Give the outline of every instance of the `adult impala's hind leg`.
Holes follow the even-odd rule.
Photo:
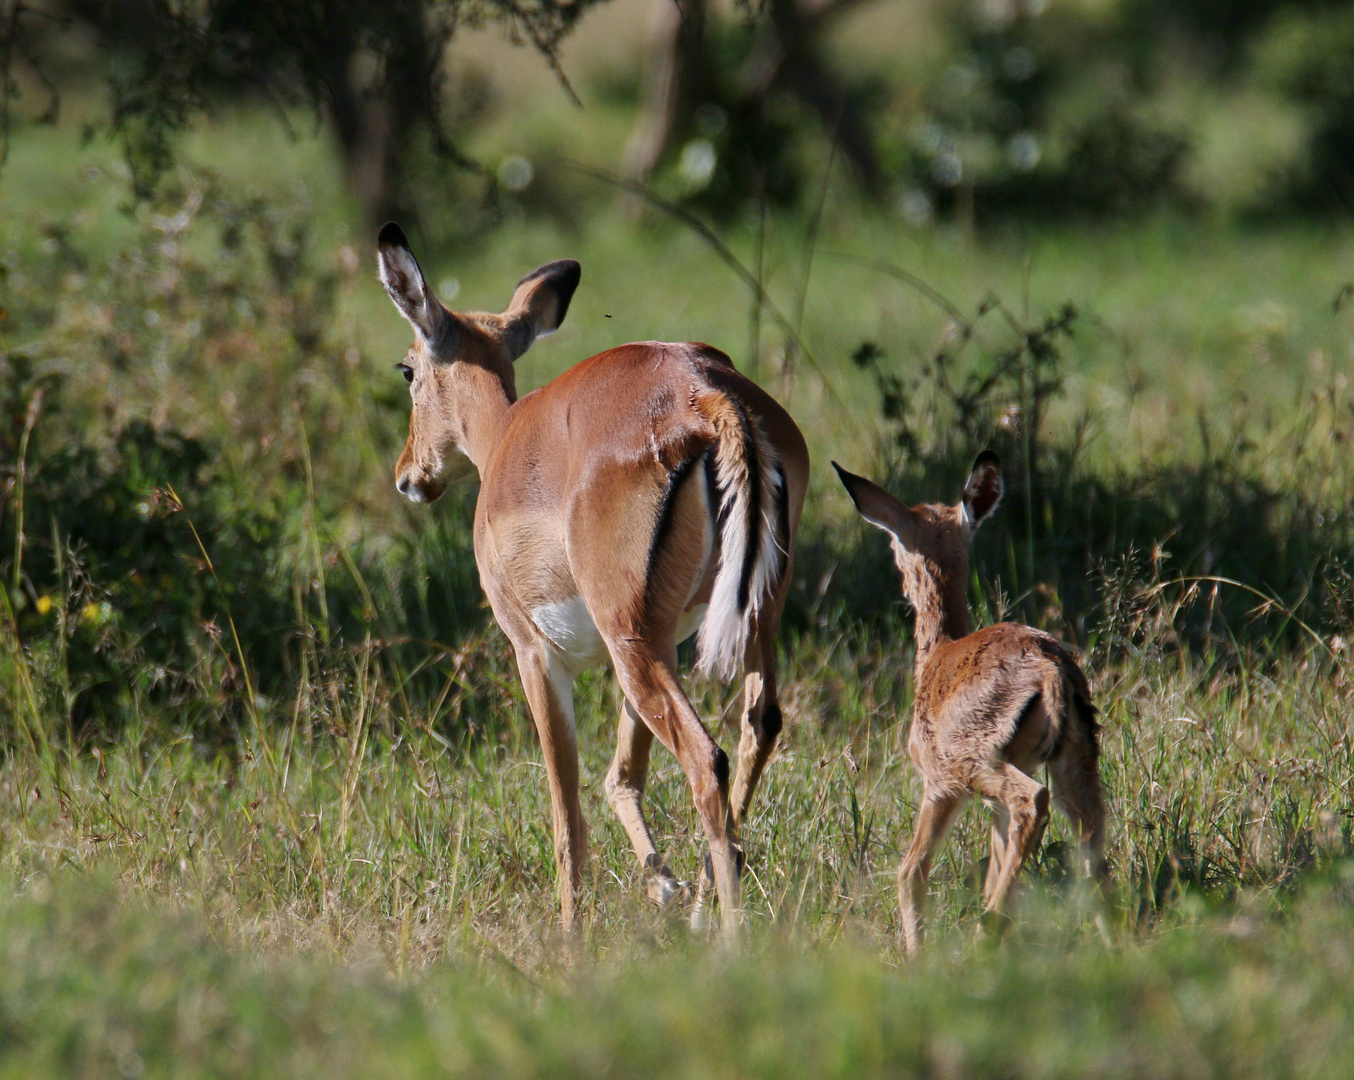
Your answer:
[[[587,857],[586,826],[579,801],[579,766],[573,708],[572,677],[546,647],[531,645],[517,650],[518,667],[525,693],[540,739],[551,797],[554,840],[560,893],[562,924],[566,931],[574,930],[577,898]]]
[[[709,843],[717,893],[724,913],[725,937],[732,938],[737,934],[739,905],[738,870],[729,804],[728,756],[712,739],[682,691],[675,674],[676,656],[675,643],[669,644],[662,655],[632,637],[622,641],[609,640],[617,676],[626,697],[647,726],[677,758],[688,778],[696,807]]]
[[[979,778],[979,791],[986,798],[1001,802],[1009,816],[1006,832],[1005,851],[995,881],[989,876],[985,910],[1002,912],[1020,869],[1039,844],[1048,818],[1049,792],[1047,788],[1011,764],[1003,763],[987,770]]]
[[[736,775],[731,794],[731,804],[735,827],[740,827],[746,817],[756,789],[783,725],[781,708],[778,702],[774,644],[774,630],[779,617],[777,611],[759,622],[758,632],[750,644],[745,660],[744,700]]]
[[[928,785],[922,800],[915,833],[900,867],[898,877],[898,895],[903,926],[905,952],[910,956],[915,956],[921,947],[924,934],[923,917],[928,878],[933,858],[956,812],[965,800],[965,794],[934,788]]]
[[[749,809],[757,786],[782,728],[782,715],[777,695],[774,647],[774,631],[779,615],[774,612],[762,621],[748,648],[744,661],[744,697],[736,773],[731,792],[730,803],[736,839]],[[698,875],[696,901],[698,914],[702,911],[706,895],[712,883],[712,865],[708,856]],[[743,851],[740,846],[736,853],[742,870]]]
[[[684,893],[683,885],[666,865],[657,850],[644,814],[642,803],[653,735],[628,700],[623,702],[618,728],[616,752],[605,779],[605,790],[609,804],[629,836],[637,856],[646,873],[646,888],[651,899],[665,907]]]

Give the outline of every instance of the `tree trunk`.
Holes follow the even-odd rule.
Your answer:
[[[643,181],[655,170],[675,137],[689,124],[706,82],[704,37],[707,18],[706,0],[665,0],[658,9],[653,54],[644,107],[638,124],[625,153],[625,174],[632,179]]]
[[[824,61],[817,46],[823,27],[837,14],[854,5],[852,0],[837,0],[817,9],[805,9],[798,0],[769,0],[769,16],[776,36],[774,58],[754,81],[753,93],[765,93],[774,86],[793,93],[817,115],[828,138],[836,140],[843,154],[851,164],[857,179],[871,195],[879,196],[882,186],[879,165],[866,121],[848,99],[837,78]]]

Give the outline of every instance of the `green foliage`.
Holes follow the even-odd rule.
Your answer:
[[[676,138],[666,168],[655,177],[659,190],[724,222],[751,204],[781,208],[797,205],[804,194],[807,155],[802,118],[782,95],[765,92],[748,93],[749,73],[770,47],[766,27],[753,18],[734,21],[710,20],[698,59],[701,77],[693,92],[698,96]]]
[[[1064,394],[1065,349],[1078,323],[1072,303],[1028,325],[992,296],[967,319],[945,299],[952,319],[947,342],[910,371],[890,364],[875,343],[863,343],[852,359],[876,381],[885,433],[879,456],[888,484],[908,501],[954,500],[972,457],[986,445],[998,450],[1008,482],[1006,510],[984,529],[983,548],[1006,554],[1001,581],[1019,593],[1014,603],[1025,620],[1071,626],[1085,644],[1105,634],[1112,642],[1129,622],[1127,597],[1175,593],[1169,635],[1206,652],[1229,648],[1237,639],[1274,641],[1279,631],[1305,646],[1315,631],[1345,630],[1342,569],[1354,564],[1353,476],[1341,447],[1354,438],[1354,403],[1342,376],[1310,394],[1302,413],[1258,443],[1242,424],[1225,428],[1202,412],[1195,418],[1203,450],[1198,459],[1138,463],[1133,469],[1089,468],[1084,455],[1097,418],[1085,412],[1050,436],[1049,414]],[[849,573],[848,607],[855,612],[881,611],[878,573]],[[996,318],[1003,330],[983,341],[982,324]],[[1300,472],[1270,471],[1276,455]],[[998,614],[1012,602],[998,583]]]
[[[1304,157],[1287,177],[1280,178],[1280,193],[1305,207],[1339,208],[1347,212],[1354,204],[1354,58],[1354,11],[1348,8],[1318,9],[1314,11],[1290,11],[1275,20],[1273,28],[1258,44],[1256,64],[1261,78],[1300,101],[1309,114],[1310,133]]]
[[[135,201],[151,200],[175,163],[177,140],[223,102],[260,98],[281,110],[304,108],[328,118],[355,174],[366,154],[373,214],[411,203],[415,193],[402,187],[402,158],[424,138],[445,164],[475,167],[456,150],[443,102],[447,50],[459,27],[504,23],[516,40],[530,43],[558,70],[557,47],[595,0],[382,0],[370,2],[275,2],[267,4],[222,0],[186,5],[170,0],[73,0],[63,6],[61,28],[95,34],[114,57],[107,76],[107,118],[87,125],[87,135],[104,128],[121,145]],[[60,89],[44,71],[50,60],[45,13],[11,3],[0,20],[0,139],[9,142],[10,98],[17,95],[16,68],[25,61],[53,93],[52,120],[56,118]]]
[[[905,143],[894,150],[909,180],[915,209],[903,208],[915,218],[924,204],[986,220],[1010,216],[1035,219],[1073,215],[1099,218],[1135,213],[1183,197],[1180,174],[1191,144],[1188,137],[1142,116],[1140,87],[1108,95],[1092,85],[1126,49],[1094,14],[1070,12],[1046,16],[1025,14],[1002,20],[973,6],[955,6],[952,21],[953,59],[928,88],[922,113],[913,118]]]
[[[375,412],[381,425],[398,430],[398,399],[361,403],[344,380],[356,361],[336,306],[353,268],[316,266],[306,214],[278,214],[257,199],[240,201],[192,190],[171,203],[172,214],[147,214],[136,240],[100,266],[55,224],[44,228],[51,255],[16,281],[4,330],[18,337],[44,326],[40,349],[0,354],[5,424],[0,443],[11,481],[0,500],[0,571],[12,585],[13,630],[53,686],[55,711],[81,735],[112,734],[143,707],[175,705],[181,729],[229,735],[229,726],[293,684],[299,672],[331,663],[331,653],[370,638],[457,642],[483,625],[475,574],[464,524],[438,549],[409,537],[377,558],[342,537],[355,493],[340,478],[368,458],[340,417]]]

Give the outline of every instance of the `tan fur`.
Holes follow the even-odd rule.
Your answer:
[[[980,458],[962,504],[905,507],[877,485],[838,469],[850,494],[866,518],[890,533],[905,592],[916,612],[916,691],[909,751],[923,778],[924,790],[915,834],[899,870],[899,898],[906,952],[913,955],[922,944],[922,911],[931,861],[954,814],[971,795],[979,795],[993,808],[992,849],[985,887],[986,909],[1002,911],[1022,864],[1038,848],[1046,823],[1050,792],[1031,775],[1044,765],[1049,768],[1053,800],[1072,821],[1082,842],[1084,871],[1103,882],[1103,799],[1098,768],[1098,730],[1087,680],[1071,652],[1050,635],[1028,626],[1003,623],[970,632],[967,601],[968,551],[974,530],[1001,498],[1000,479],[994,455]]]
[[[473,540],[480,576],[496,618],[514,647],[526,694],[540,736],[551,790],[563,924],[572,929],[586,851],[586,830],[578,800],[578,763],[573,728],[570,660],[532,614],[582,600],[614,666],[625,697],[615,758],[605,780],[607,796],[651,877],[651,893],[665,901],[677,893],[679,884],[657,853],[641,808],[649,750],[655,736],[677,756],[689,779],[709,845],[727,933],[734,933],[738,903],[737,829],[779,729],[770,644],[789,583],[790,551],[807,484],[808,456],[802,437],[790,417],[718,351],[702,344],[637,343],[618,347],[579,363],[543,387],[517,400],[512,363],[524,324],[554,328],[569,300],[538,295],[551,288],[548,267],[525,279],[504,315],[451,315],[426,317],[416,282],[410,294],[391,292],[397,306],[419,331],[411,357],[414,397],[409,438],[396,470],[399,490],[426,501],[441,495],[447,458],[459,448],[477,466],[481,479]],[[676,678],[677,629],[710,595],[720,561],[702,462],[708,452],[728,454],[713,416],[737,409],[752,418],[785,475],[785,549],[776,575],[749,615],[744,682],[758,691],[746,694],[743,738],[731,806],[726,758],[688,702]],[[382,232],[382,277],[389,290],[414,276],[408,254]]]

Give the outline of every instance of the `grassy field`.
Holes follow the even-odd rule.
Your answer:
[[[754,298],[697,233],[593,191],[576,214],[520,206],[494,230],[425,254],[424,268],[453,307],[502,307],[519,276],[550,258],[580,258],[584,279],[564,328],[520,361],[523,390],[612,343],[643,338],[704,339],[724,348],[787,403],[807,433],[816,463],[783,645],[786,728],[746,832],[748,942],[734,957],[646,903],[629,847],[600,790],[621,701],[609,673],[587,673],[577,687],[584,804],[593,843],[578,942],[558,936],[546,782],[505,640],[487,617],[469,548],[470,480],[430,510],[401,503],[390,479],[408,407],[392,365],[408,345],[321,140],[288,141],[255,115],[226,113],[189,143],[186,165],[162,204],[125,215],[114,154],[67,129],[18,132],[2,182],[4,481],[0,702],[0,1075],[1315,1076],[1349,1075],[1354,771],[1348,665],[1354,629],[1353,317],[1341,293],[1354,268],[1345,233],[1308,224],[1249,231],[1171,214],[1121,225],[970,234],[947,225],[920,231],[832,186],[812,255],[801,217],[731,224],[721,237],[764,280],[775,311]],[[954,499],[972,455],[991,439],[1012,466],[1012,495],[978,543],[972,597],[980,618],[1034,619],[1084,649],[1102,719],[1116,902],[1103,924],[1066,866],[1066,829],[1056,819],[1007,933],[978,939],[975,879],[987,836],[980,808],[963,813],[932,877],[932,943],[920,965],[901,965],[893,876],[916,811],[917,784],[904,749],[911,701],[912,637],[882,541],[858,522],[826,466],[829,458],[888,477],[908,499]],[[647,799],[659,844],[679,872],[693,874],[704,845],[679,768],[657,755]],[[726,748],[734,744],[728,688],[693,680],[691,696]],[[1006,370],[967,420],[933,358],[950,352],[953,380]],[[1071,336],[1039,329],[1070,302]],[[911,273],[945,302],[861,259]]]

